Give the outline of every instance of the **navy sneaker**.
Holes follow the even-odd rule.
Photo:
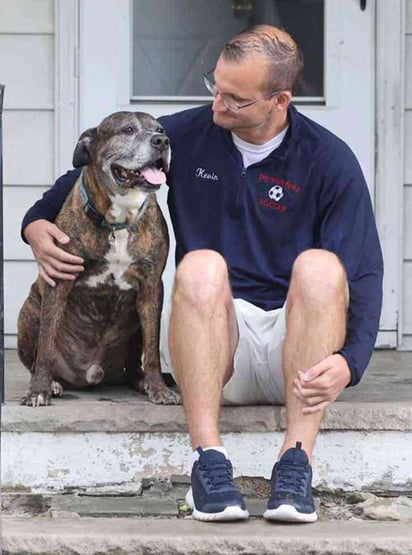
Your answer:
[[[242,495],[233,482],[233,471],[231,463],[222,453],[213,449],[205,450],[198,448],[199,460],[194,463],[191,475],[191,487],[186,496],[186,502],[193,510],[192,517],[198,520],[207,521],[242,520],[249,517]]]
[[[311,485],[312,479],[312,470],[305,452],[301,447],[301,442],[297,442],[295,448],[291,448],[286,451],[281,458],[275,465],[272,472],[271,481],[272,492],[268,504],[268,508],[263,515],[265,519],[278,521],[299,522],[307,523],[317,521],[317,516],[313,498]]]

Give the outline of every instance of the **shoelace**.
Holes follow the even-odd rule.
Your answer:
[[[216,489],[221,486],[232,485],[232,474],[230,466],[229,461],[216,461],[214,462],[209,462],[207,465],[203,464],[200,466],[201,470],[205,472],[206,476],[207,482],[211,487],[212,489]]]
[[[277,489],[282,490],[287,490],[296,492],[302,495],[306,495],[305,485],[306,487],[307,471],[307,466],[303,464],[291,463],[284,461],[277,467]]]

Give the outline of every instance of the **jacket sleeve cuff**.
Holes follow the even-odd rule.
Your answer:
[[[345,349],[341,349],[341,350],[336,351],[332,354],[338,354],[342,356],[346,361],[350,370],[351,378],[350,382],[348,383],[346,387],[352,387],[358,384],[360,380],[359,376],[356,373],[353,362],[351,359],[350,355]]]

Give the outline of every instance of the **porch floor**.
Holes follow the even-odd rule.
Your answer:
[[[52,399],[52,407],[33,409],[19,405],[29,383],[29,372],[22,366],[15,350],[6,350],[5,355],[5,404],[3,408],[2,431],[75,432],[95,431],[120,432],[155,431],[182,432],[186,431],[182,406],[161,406],[151,404],[146,397],[122,386],[97,386],[89,390],[66,390],[61,398]],[[322,428],[331,430],[353,429],[360,430],[412,430],[412,352],[375,351],[365,377],[358,386],[345,390],[338,401],[329,408]],[[262,406],[234,407],[222,408],[221,422],[222,432],[256,432],[280,430],[284,428],[284,409],[276,406]]]

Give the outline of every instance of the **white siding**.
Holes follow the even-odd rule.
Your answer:
[[[5,324],[5,348],[13,348],[16,344],[16,329],[18,313],[30,289],[30,285],[34,282],[37,275],[37,264],[33,261],[9,261],[5,263],[4,272],[4,277],[5,285],[4,290]]]
[[[406,33],[412,34],[412,4],[411,0],[407,0],[406,17]]]
[[[412,261],[407,261],[404,263],[403,282],[403,286],[405,306],[409,309],[404,311],[404,332],[407,337],[412,335],[412,309],[411,311],[412,303]]]
[[[27,209],[54,181],[55,147],[55,121],[54,100],[55,96],[54,55],[55,46],[54,27],[54,0],[0,0],[0,82],[6,85],[4,104],[3,127],[4,228],[5,334],[5,347],[15,347],[16,322],[19,310],[37,274],[37,266],[32,257],[30,249],[20,240],[20,225],[22,217]]]
[[[53,109],[54,99],[54,47],[52,35],[0,35],[0,57],[1,81],[7,85],[5,99],[5,109]]]
[[[412,212],[412,186],[405,186],[404,191],[404,259],[407,260],[412,261],[412,220],[411,216]]]
[[[406,59],[405,63],[406,73],[405,110],[405,169],[404,204],[404,225],[403,282],[402,287],[403,293],[402,314],[403,348],[412,349],[412,0],[407,0],[406,43]]]
[[[52,34],[54,31],[54,19],[53,0],[0,0],[0,34],[36,33],[43,34]]]
[[[28,260],[32,260],[31,248],[21,240],[20,231],[21,222],[24,215],[30,206],[42,195],[46,188],[34,187],[6,187],[3,194],[3,200],[5,208],[3,219],[4,237],[4,257],[7,261]]]
[[[54,111],[18,110],[5,111],[3,119],[4,186],[31,185],[38,185],[43,186],[52,185],[54,172]]]
[[[407,109],[412,109],[412,73],[411,69],[412,65],[412,29],[406,36],[406,57],[405,61],[406,71],[406,82],[405,101],[405,105]]]
[[[409,109],[408,107],[405,112],[405,175],[404,177],[405,181],[405,186],[412,186],[412,103]],[[412,50],[411,52],[411,59],[412,57]],[[412,73],[412,70],[409,71]]]

